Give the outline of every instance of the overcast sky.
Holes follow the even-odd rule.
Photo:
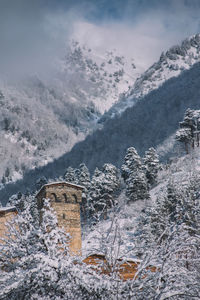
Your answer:
[[[200,24],[199,20],[200,10],[200,0],[84,0],[0,0],[0,66],[1,70],[10,73],[20,69],[36,72],[42,69],[48,71],[50,66],[56,57],[61,57],[64,55],[67,41],[72,35],[79,38],[83,42],[87,43],[91,46],[99,48],[116,48],[124,54],[143,61],[144,67],[147,67],[159,58],[160,53],[173,45],[178,43],[185,38],[200,31]]]

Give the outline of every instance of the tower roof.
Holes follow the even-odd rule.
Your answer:
[[[64,185],[68,187],[74,187],[74,188],[83,190],[84,188],[85,187],[75,184],[64,181],[60,181],[62,182],[54,182],[43,185],[36,195],[36,198],[38,194],[46,187],[53,186],[57,186]]]

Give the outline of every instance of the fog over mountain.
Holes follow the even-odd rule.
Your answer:
[[[135,99],[141,98],[173,76],[178,76],[183,70],[191,67],[199,58],[199,38],[193,37],[180,46],[169,48],[175,44],[179,44],[182,39],[198,32],[199,28],[198,12],[200,7],[198,1],[168,1],[162,2],[154,0],[149,5],[149,1],[92,1],[31,1],[19,0],[14,2],[2,0],[0,4],[0,34],[1,38],[0,53],[0,98],[1,102],[0,123],[1,151],[0,181],[3,185],[21,178],[30,170],[52,162],[71,150],[76,143],[84,139],[95,130],[102,127],[104,123],[116,114],[121,113],[128,107],[135,103]],[[161,56],[163,50],[165,54]]]
[[[101,0],[96,1],[88,0],[81,1],[47,0],[40,1],[22,0],[10,1],[12,0],[2,0],[0,3],[0,28],[1,44],[0,48],[1,52],[0,62],[1,70],[1,77],[3,72],[9,77],[14,75],[19,76],[32,72],[41,73],[46,77],[55,67],[55,63],[56,58],[62,56],[65,52],[65,46],[68,39],[72,34],[79,35],[82,44],[86,42],[89,43],[89,47],[99,47],[116,48],[121,52],[125,51],[126,56],[130,55],[136,59],[141,58],[144,62],[146,68],[158,58],[161,52],[192,34],[199,32],[199,11],[200,5],[199,1],[174,0],[160,1],[156,0],[152,1],[126,0],[109,1]]]
[[[14,181],[22,177],[25,171],[45,164],[71,150],[75,143],[85,138],[90,132],[96,128],[97,121],[105,111],[111,107],[114,102],[118,101],[119,95],[130,87],[143,69],[134,59],[128,59],[115,50],[105,51],[96,51],[73,40],[68,48],[65,55],[57,61],[57,70],[51,80],[43,80],[41,76],[31,75],[19,80],[0,81],[1,101],[1,109],[0,113],[1,119],[0,127],[1,143],[1,154],[2,162],[0,168],[0,176],[2,183]]]
[[[63,175],[68,166],[76,167],[83,162],[93,171],[97,167],[101,167],[104,163],[108,162],[120,167],[127,148],[131,146],[135,147],[142,156],[149,147],[155,147],[164,148],[166,151],[160,151],[165,159],[168,155],[173,156],[174,139],[169,139],[175,132],[178,128],[179,124],[183,117],[184,113],[189,106],[192,109],[198,109],[199,105],[200,89],[199,91],[200,64],[198,63],[189,69],[183,72],[177,77],[172,78],[167,81],[159,88],[153,91],[146,96],[134,106],[129,108],[120,115],[110,119],[105,123],[103,128],[96,131],[81,142],[76,144],[70,152],[43,167],[25,173],[23,179],[15,184],[8,184],[5,189],[0,190],[1,201],[5,202],[6,198],[20,190],[25,191],[27,188],[34,189],[36,180],[43,176],[50,178],[58,177]],[[179,154],[176,149],[175,156]],[[164,143],[164,147],[160,147]]]

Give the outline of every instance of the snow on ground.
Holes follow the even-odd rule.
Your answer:
[[[102,220],[92,231],[91,228],[86,228],[83,234],[82,250],[83,258],[95,253],[100,254],[109,255],[111,250],[111,245],[115,247],[114,252],[119,251],[118,257],[135,258],[131,250],[133,249],[134,235],[138,218],[142,210],[149,205],[151,205],[151,200],[142,201],[138,201],[134,203],[130,204],[126,204],[126,198],[123,191],[119,198],[119,206],[117,212],[110,212],[109,216],[107,220]]]
[[[133,253],[135,228],[136,229],[138,219],[142,210],[155,203],[156,199],[163,196],[166,190],[167,184],[169,180],[173,180],[177,184],[181,186],[186,185],[191,174],[195,173],[200,177],[200,148],[196,148],[192,153],[175,160],[171,164],[170,166],[166,165],[159,173],[158,178],[158,183],[150,192],[150,199],[145,201],[139,201],[129,204],[126,203],[126,197],[123,191],[119,198],[119,206],[116,212],[110,212],[108,219],[100,221],[98,225],[94,228],[85,228],[83,235],[82,252],[84,258],[94,253],[108,255],[110,250],[119,252],[118,257],[135,258]],[[112,246],[115,250],[111,249]]]

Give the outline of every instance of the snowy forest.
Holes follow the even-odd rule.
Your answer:
[[[128,147],[120,169],[109,163],[104,164],[101,169],[96,168],[92,176],[84,162],[77,168],[68,167],[57,180],[64,180],[84,187],[81,209],[81,215],[83,246],[83,255],[87,256],[92,251],[105,256],[107,262],[102,266],[107,272],[102,273],[97,268],[84,264],[81,257],[70,255],[68,247],[69,238],[62,229],[58,227],[55,212],[51,207],[49,201],[45,200],[42,222],[39,226],[39,214],[35,196],[36,192],[18,193],[9,198],[9,205],[18,207],[18,215],[14,220],[8,223],[8,234],[0,246],[1,279],[0,284],[0,299],[134,299],[199,299],[200,295],[200,254],[199,250],[200,232],[200,198],[199,187],[200,183],[199,146],[199,133],[200,111],[188,109],[185,114],[176,133],[176,139],[185,152],[184,156],[173,160],[169,163],[161,163],[155,149],[150,147],[141,158],[134,147]],[[123,281],[119,275],[120,265],[129,259],[137,261],[138,267],[133,279]],[[45,184],[54,180],[41,177],[36,183],[37,191]]]
[[[146,95],[132,107],[128,108],[122,113],[110,119],[106,119],[106,115],[99,120],[99,126],[103,126],[87,136],[82,142],[76,143],[70,152],[66,152],[65,154],[43,166],[24,171],[23,175],[23,179],[15,182],[7,182],[8,178],[4,180],[8,183],[1,186],[0,198],[3,202],[13,194],[20,190],[24,192],[28,189],[34,189],[34,185],[38,178],[44,176],[48,178],[59,177],[63,172],[63,166],[71,166],[77,168],[83,161],[92,173],[96,167],[101,168],[105,162],[111,163],[119,168],[122,162],[127,148],[133,145],[137,150],[140,155],[144,155],[145,151],[151,147],[157,148],[161,161],[165,161],[173,156],[178,157],[184,154],[185,150],[176,145],[174,138],[180,122],[184,114],[188,107],[192,109],[199,109],[199,77],[200,75],[199,62],[189,69],[180,74],[177,78],[172,78],[166,81],[162,86]]]

